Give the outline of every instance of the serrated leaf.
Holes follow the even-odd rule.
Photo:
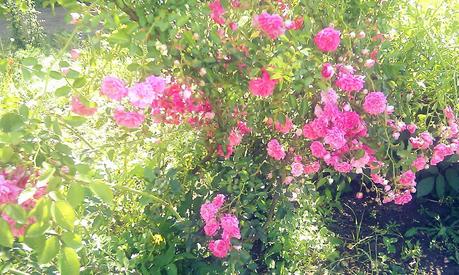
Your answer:
[[[97,181],[90,184],[89,187],[94,194],[96,196],[106,203],[111,204],[113,200],[113,192],[109,186],[102,182],[97,182]]]
[[[74,249],[69,247],[64,247],[62,251],[61,252],[59,263],[59,269],[62,275],[78,275],[80,272],[80,265],[78,256]]]
[[[8,247],[12,247],[14,242],[14,237],[11,231],[10,230],[9,224],[4,220],[2,219],[0,219],[0,245],[3,246]]]
[[[67,230],[72,231],[73,231],[75,219],[76,219],[75,213],[73,208],[68,202],[64,201],[56,201],[52,206],[52,212],[54,220],[58,225]]]
[[[435,177],[429,177],[422,179],[416,186],[417,191],[416,193],[418,198],[421,197],[425,196],[431,193],[434,187],[435,179]]]
[[[44,246],[42,250],[39,254],[38,257],[38,261],[40,264],[44,264],[49,262],[58,254],[59,246],[59,241],[57,237],[56,236],[52,236],[46,240]]]

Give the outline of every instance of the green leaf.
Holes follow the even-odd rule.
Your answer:
[[[177,275],[178,273],[176,265],[173,263],[168,264],[165,268],[165,269],[168,275]]]
[[[417,193],[416,193],[418,198],[421,197],[425,196],[431,193],[434,187],[435,179],[435,177],[428,177],[423,179],[416,185]]]
[[[36,59],[37,58],[30,57],[26,57],[28,58],[24,58],[21,63],[25,66],[32,66],[37,64],[38,63]]]
[[[75,79],[75,81],[73,83],[73,87],[76,88],[82,88],[86,83],[86,79],[83,77],[82,77]]]
[[[63,241],[67,246],[72,248],[77,249],[80,247],[81,247],[82,241],[81,236],[73,233],[71,232],[64,232],[61,237]]]
[[[43,235],[49,227],[49,225],[47,222],[43,222],[39,221],[40,222],[37,222],[28,227],[26,234],[26,237],[35,238]]]
[[[52,206],[52,211],[53,217],[55,222],[63,228],[70,231],[73,231],[75,219],[76,219],[74,210],[70,204],[68,202],[64,201],[56,201]]]
[[[436,185],[435,183],[436,193],[439,198],[443,198],[445,195],[445,188],[446,184],[445,183],[445,177],[442,175],[438,175],[436,179]]]
[[[4,220],[2,219],[0,219],[0,245],[3,246],[8,247],[12,247],[14,242],[14,237],[10,230],[9,224]]]
[[[54,93],[55,95],[55,96],[59,97],[66,96],[71,92],[71,88],[68,86],[64,86],[57,88]]]
[[[5,163],[9,162],[14,154],[14,150],[11,147],[7,146],[5,147],[3,147],[0,152],[1,158],[0,156],[1,161]]]
[[[42,250],[39,254],[38,257],[38,261],[40,264],[44,264],[49,262],[57,255],[59,248],[59,241],[57,237],[55,236],[51,236],[51,237],[47,239],[44,246]]]
[[[155,268],[161,268],[169,264],[173,259],[175,255],[175,246],[171,244],[165,254],[160,255],[155,258],[153,262],[154,262]]]
[[[60,73],[56,71],[51,71],[49,74],[51,78],[58,80],[62,79],[62,73]]]
[[[67,195],[67,200],[73,207],[77,207],[78,206],[83,202],[85,193],[84,191],[84,187],[79,184],[75,183],[72,183],[69,188]]]
[[[89,187],[94,194],[95,195],[103,201],[109,204],[111,204],[113,200],[113,193],[110,187],[105,184],[105,183],[96,181],[90,184]]]
[[[62,275],[78,275],[80,272],[80,265],[78,256],[74,249],[69,247],[65,247],[61,252],[59,263],[59,269]]]
[[[25,224],[27,220],[27,214],[25,210],[20,206],[16,204],[9,204],[4,207],[3,211],[15,221],[19,223],[20,224]]]
[[[24,123],[23,118],[19,115],[15,113],[8,113],[4,115],[3,115],[1,119],[0,120],[0,128],[5,132],[14,132],[19,130],[23,127]]]
[[[459,192],[459,174],[457,170],[453,168],[450,168],[445,171],[445,176],[450,187],[456,191],[457,192]]]
[[[66,123],[70,125],[71,126],[76,127],[80,126],[85,123],[87,119],[83,117],[79,116],[69,116],[64,119]]]

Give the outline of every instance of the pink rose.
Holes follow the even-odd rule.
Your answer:
[[[136,128],[140,127],[146,117],[143,114],[135,112],[127,112],[123,110],[125,109],[119,108],[117,109],[116,109],[113,116],[115,120],[115,121],[118,125],[123,126],[129,128]]]
[[[232,238],[240,239],[241,238],[239,226],[239,222],[236,216],[235,216],[231,214],[225,214],[220,220],[221,228],[222,226],[223,230],[222,238],[229,241]]]
[[[148,108],[157,97],[152,88],[150,84],[146,82],[142,82],[136,84],[128,90],[128,96],[130,101],[133,106],[140,108]]]
[[[220,226],[217,220],[216,219],[212,219],[208,221],[207,221],[204,227],[204,231],[206,235],[210,237],[215,235],[220,227]]]
[[[293,162],[291,165],[291,172],[294,177],[297,177],[302,175],[304,171],[304,167],[302,163],[298,162]]]
[[[314,42],[319,49],[320,50],[324,52],[331,52],[336,51],[340,43],[340,32],[331,27],[328,27],[318,32],[314,38]]]
[[[257,78],[249,81],[249,89],[254,96],[267,97],[273,94],[277,81],[271,79],[269,73],[264,70],[263,70],[261,78]]]
[[[229,240],[215,240],[217,241],[211,240],[208,246],[208,247],[212,254],[217,257],[220,258],[225,258],[230,250],[231,249],[231,245]]]
[[[349,92],[353,92],[360,91],[364,86],[365,81],[363,80],[363,76],[355,75],[348,73],[340,73],[337,80],[336,79],[335,85],[344,91]]]
[[[324,158],[328,153],[328,151],[327,151],[322,143],[318,141],[315,141],[311,143],[310,148],[312,155],[317,158]]]
[[[89,107],[83,104],[78,97],[74,96],[71,101],[71,110],[72,112],[81,116],[90,116],[94,114],[97,110],[97,108],[95,108]]]
[[[267,149],[268,155],[272,157],[277,160],[281,160],[286,157],[285,156],[286,154],[284,149],[280,143],[275,139],[272,139],[268,144]]]
[[[113,100],[115,100],[120,101],[120,100],[128,95],[128,90],[126,87],[124,82],[120,79],[116,77],[111,76],[107,76],[103,79],[101,87],[101,94],[106,96]]]
[[[264,12],[254,18],[254,25],[261,30],[273,40],[277,38],[285,32],[284,24],[283,20],[281,16],[277,14],[272,14],[272,15],[266,12]]]
[[[375,115],[381,114],[385,112],[387,103],[386,96],[381,92],[372,92],[368,94],[367,94],[364,100],[363,107],[363,108],[368,114]]]
[[[326,79],[330,79],[334,74],[335,72],[333,66],[329,63],[324,63],[322,67],[321,73],[322,77]]]

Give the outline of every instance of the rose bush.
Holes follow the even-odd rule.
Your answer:
[[[431,127],[414,117],[407,117],[393,95],[403,92],[387,86],[384,70],[385,55],[393,37],[386,25],[398,5],[381,1],[369,1],[358,6],[342,1],[318,1],[314,3],[299,3],[295,1],[176,1],[161,3],[154,1],[120,1],[86,4],[75,1],[53,1],[49,4],[61,4],[72,12],[71,23],[80,31],[92,34],[92,26],[103,25],[86,43],[73,49],[65,48],[57,55],[58,61],[45,68],[32,59],[5,65],[4,75],[12,78],[14,68],[20,65],[25,82],[30,80],[32,73],[63,82],[56,90],[47,111],[38,110],[30,119],[27,106],[2,116],[4,158],[0,194],[2,221],[1,245],[10,247],[22,242],[33,249],[40,264],[52,262],[59,253],[60,272],[71,274],[91,270],[90,256],[79,235],[84,230],[115,230],[127,238],[117,260],[124,264],[102,272],[134,269],[143,272],[235,272],[244,269],[262,272],[282,269],[281,244],[274,243],[281,231],[281,220],[298,209],[304,195],[337,184],[342,188],[352,182],[359,182],[358,198],[369,196],[380,203],[407,204],[416,192],[426,195],[430,185],[417,183],[415,173],[454,159],[459,150],[457,121],[454,110],[445,101],[444,114],[433,117],[441,127]],[[126,218],[121,224],[99,221],[89,222],[92,216],[105,219],[97,208],[102,204],[109,216],[125,210],[124,197],[138,202],[141,218]],[[88,127],[102,131],[107,136],[88,139]],[[108,56],[113,65],[98,64],[93,56]],[[154,242],[134,239],[136,235],[156,236]],[[350,12],[336,13],[338,7]],[[106,244],[112,251],[118,248]]]

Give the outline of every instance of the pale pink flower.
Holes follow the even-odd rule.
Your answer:
[[[241,0],[231,0],[231,6],[234,8],[239,8],[241,4],[240,1]]]
[[[335,170],[341,173],[349,173],[352,169],[352,165],[346,162],[339,162],[333,165],[333,166]]]
[[[331,27],[327,27],[318,32],[314,38],[314,42],[319,49],[320,50],[324,52],[331,52],[336,51],[340,43],[340,31],[336,30],[335,29]]]
[[[238,28],[238,24],[235,22],[231,22],[229,25],[229,26],[232,31],[236,31]]]
[[[114,117],[115,121],[118,125],[123,126],[129,128],[136,128],[140,127],[143,122],[145,118],[144,114],[143,114],[136,112],[129,112],[123,111],[125,110],[121,108],[117,108],[114,113],[113,117]]]
[[[426,132],[422,132],[419,137],[412,137],[409,139],[414,149],[424,149],[422,150],[428,149],[432,144],[433,146],[433,138],[430,133]]]
[[[375,60],[371,59],[367,59],[364,64],[364,66],[368,68],[372,68],[375,64]]]
[[[211,240],[208,247],[212,254],[217,257],[220,258],[225,258],[230,250],[231,249],[231,245],[229,240]]]
[[[400,179],[400,183],[405,186],[416,186],[415,178],[415,173],[410,170],[407,171],[401,174]]]
[[[284,149],[280,143],[275,139],[273,139],[268,143],[267,148],[268,155],[272,157],[277,160],[281,160],[286,157],[285,156],[286,154]]]
[[[71,59],[75,61],[79,58],[81,53],[79,49],[71,49],[70,53]]]
[[[154,75],[151,75],[145,79],[145,83],[146,82],[151,85],[152,90],[157,94],[161,96],[166,88],[166,79],[162,77],[158,77]]]
[[[344,132],[340,129],[336,127],[333,127],[327,131],[327,135],[325,136],[324,141],[325,143],[330,145],[332,148],[337,150],[342,148],[346,143],[346,138],[345,140]]]
[[[397,194],[394,199],[394,203],[398,205],[403,205],[408,203],[412,200],[412,196],[409,190],[408,190],[401,194]]]
[[[380,184],[384,185],[385,179],[381,176],[377,174],[371,174],[370,176],[374,183]]]
[[[71,111],[76,114],[83,116],[90,116],[94,114],[97,110],[97,108],[89,107],[83,104],[78,97],[74,96],[71,101]]]
[[[71,20],[70,24],[75,25],[79,23],[81,18],[81,15],[78,13],[71,13],[70,12]]]
[[[253,95],[257,96],[266,97],[272,95],[276,85],[277,81],[271,79],[269,73],[264,70],[263,70],[261,78],[257,78],[249,81],[249,89]]]
[[[294,177],[297,177],[302,175],[304,171],[304,167],[302,163],[298,162],[293,162],[291,165],[291,172]]]
[[[103,79],[101,87],[101,94],[106,96],[111,99],[114,100],[120,101],[120,100],[128,95],[128,90],[126,87],[124,82],[120,79],[116,77],[112,76],[107,76]]]
[[[130,101],[133,106],[140,108],[148,108],[157,97],[152,88],[150,84],[146,82],[140,82],[142,83],[137,83],[128,90],[128,96]]]
[[[425,156],[421,155],[420,155],[413,161],[412,166],[413,167],[418,171],[425,169],[425,168],[427,164],[427,160]]]
[[[281,16],[277,14],[272,14],[272,15],[266,12],[264,12],[254,18],[254,25],[261,30],[273,40],[277,38],[285,32],[284,24],[283,20]]]
[[[365,96],[363,105],[363,109],[369,114],[374,115],[376,115],[384,113],[386,109],[387,101],[386,96],[381,92],[372,92]]]
[[[322,67],[321,73],[322,77],[326,79],[330,79],[334,74],[335,72],[333,66],[329,63],[324,63]]]
[[[290,176],[288,176],[284,178],[283,184],[287,185],[291,184],[294,179],[294,177]]]
[[[357,192],[355,196],[357,200],[358,199],[362,199],[364,195],[363,194],[362,192]]]
[[[243,135],[245,135],[251,133],[252,129],[251,128],[247,126],[247,123],[242,121],[238,121],[237,126],[238,131]]]
[[[200,212],[201,218],[207,223],[216,218],[216,215],[220,207],[220,206],[213,204],[215,203],[209,202],[201,205]]]
[[[226,214],[221,217],[220,222],[221,226],[223,229],[222,238],[225,240],[229,240],[232,238],[240,239],[241,238],[239,226],[239,222],[237,217],[231,214]]]
[[[450,155],[454,154],[454,150],[450,146],[440,143],[442,144],[439,144],[434,147],[434,151],[431,158],[430,164],[432,165],[436,165],[442,161],[443,161],[445,157]]]

